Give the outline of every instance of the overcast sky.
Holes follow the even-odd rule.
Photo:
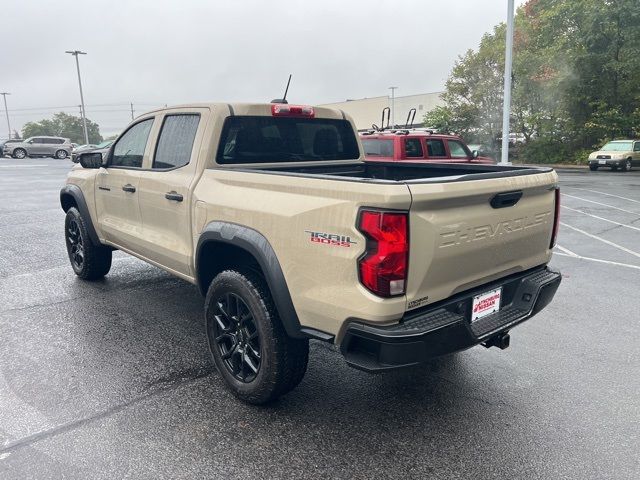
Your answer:
[[[171,0],[131,0],[124,2],[94,0],[11,0],[2,3],[0,91],[12,92],[7,98],[12,129],[20,129],[25,122],[45,118],[60,110],[77,114],[80,101],[74,59],[64,51],[79,49],[89,54],[79,57],[88,117],[99,123],[104,136],[119,131],[131,120],[128,103],[133,101],[137,115],[159,105],[204,101],[267,101],[282,95],[288,73],[294,73],[288,99],[295,103],[316,104],[388,94],[388,86],[398,86],[397,96],[440,91],[457,57],[470,48],[476,48],[482,35],[506,17],[507,0],[393,0],[389,1],[307,0],[233,0],[221,1]],[[4,117],[0,121],[0,137],[7,136]]]

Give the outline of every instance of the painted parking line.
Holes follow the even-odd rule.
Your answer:
[[[561,252],[554,252],[554,255],[557,255],[565,257],[572,258],[580,260],[584,260],[616,266],[629,268],[633,269],[640,270],[640,266],[618,262],[611,261],[589,257],[585,257],[580,255],[563,253]]]
[[[579,255],[572,251],[566,248],[559,245],[556,245],[557,248],[569,256],[578,257]]]
[[[0,168],[29,168],[42,167],[46,167],[50,165],[42,164],[30,164],[28,165],[0,165]]]
[[[567,224],[563,222],[559,222],[562,226],[573,230],[583,234],[589,237],[619,249],[627,253],[636,257],[640,258],[640,253],[636,252],[625,247],[605,239],[601,237],[590,233],[573,226]]]
[[[604,221],[610,223],[617,225],[621,227],[632,229],[640,232],[640,227],[630,225],[621,223],[595,215],[564,205],[561,205],[561,207],[576,212]]]
[[[562,193],[562,195],[568,197],[587,202],[597,204],[603,206],[621,211],[632,214],[638,216],[640,216],[640,212],[636,212],[628,210],[618,207],[587,199],[580,197],[579,197],[564,193]]]
[[[637,200],[626,197],[621,196],[604,192],[588,189],[576,187],[562,187],[565,188],[569,188],[577,190],[585,191],[598,194],[617,198],[636,203],[640,203],[640,200]]]

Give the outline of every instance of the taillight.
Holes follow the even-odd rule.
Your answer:
[[[555,190],[555,199],[554,218],[552,234],[550,245],[550,249],[554,248],[556,244],[557,237],[559,225],[560,209],[560,190],[558,186]]]
[[[366,251],[358,262],[360,279],[364,286],[377,295],[384,297],[388,297],[405,294],[406,285],[409,247],[408,238],[408,213],[368,210],[362,210],[360,214],[358,228],[367,237],[367,244]]]
[[[313,118],[315,114],[313,107],[309,106],[296,105],[280,104],[272,104],[271,109],[273,116],[281,116],[300,117]]]

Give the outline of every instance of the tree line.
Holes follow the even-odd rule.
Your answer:
[[[54,115],[52,119],[46,119],[36,122],[29,122],[24,125],[22,129],[22,134],[23,138],[28,138],[34,136],[55,136],[69,138],[73,143],[84,144],[85,142],[82,117],[70,115],[63,112],[60,112]],[[89,144],[97,144],[103,141],[98,124],[86,118]]]
[[[515,22],[510,132],[517,133],[524,141],[519,153],[525,161],[545,163],[585,161],[588,152],[610,139],[640,137],[640,5],[637,0],[530,0],[517,10]],[[424,120],[426,126],[460,134],[470,143],[484,143],[496,148],[500,143],[502,120],[505,24],[500,24],[490,33],[484,35],[477,50],[470,50],[459,57],[445,85],[444,105],[426,114]]]

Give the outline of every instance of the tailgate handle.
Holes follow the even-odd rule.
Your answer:
[[[520,199],[524,193],[521,191],[514,191],[512,192],[508,192],[500,193],[496,195],[491,199],[490,203],[493,208],[502,208],[514,206]]]

